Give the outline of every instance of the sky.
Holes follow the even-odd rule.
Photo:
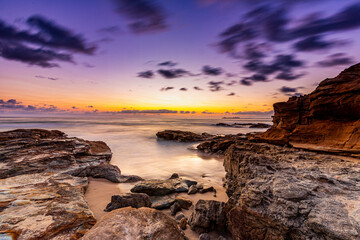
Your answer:
[[[290,97],[311,93],[324,78],[334,77],[344,69],[360,61],[360,43],[360,0],[346,0],[150,0],[89,0],[85,1],[61,0],[0,0],[0,113],[28,113],[159,114],[191,114],[264,115],[272,115],[272,103],[286,100]]]

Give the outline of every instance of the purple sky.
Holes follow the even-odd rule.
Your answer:
[[[84,111],[113,112],[173,113],[183,111],[191,113],[228,113],[267,112],[272,111],[272,103],[286,100],[289,96],[310,93],[325,77],[334,77],[345,68],[359,61],[360,43],[360,1],[348,0],[293,0],[289,1],[211,0],[154,1],[144,0],[92,0],[84,1],[56,0],[22,0],[0,1],[0,112],[80,112]]]

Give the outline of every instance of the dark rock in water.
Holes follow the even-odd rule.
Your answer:
[[[210,235],[207,233],[202,233],[201,235],[200,233],[199,240],[211,240]]]
[[[192,201],[188,199],[181,197],[176,197],[176,199],[175,199],[178,204],[179,204],[181,208],[188,209],[191,207],[192,203]]]
[[[159,211],[149,208],[142,208],[136,209],[129,207],[115,210],[102,217],[90,231],[86,233],[83,239],[86,240],[105,239],[137,239],[176,240],[184,240],[186,239],[183,232],[179,228],[176,222],[165,214]]]
[[[196,194],[198,191],[197,187],[194,185],[192,187],[191,185],[188,191],[189,196],[191,194]]]
[[[191,132],[187,131],[173,130],[166,130],[159,132],[155,135],[160,139],[169,140],[173,140],[181,142],[195,142],[202,141],[213,138],[215,136],[206,133],[198,134]]]
[[[175,201],[173,205],[170,207],[171,215],[174,216],[175,216],[177,212],[181,211],[182,208],[181,207],[179,203]]]
[[[231,145],[235,143],[239,140],[242,140],[246,137],[242,134],[237,134],[239,135],[232,135],[218,136],[214,138],[211,140],[205,141],[201,143],[197,146],[197,149],[203,152],[208,153],[224,154],[224,153]]]
[[[235,240],[252,239],[278,239],[282,240],[289,239],[303,240],[312,239],[360,239],[360,205],[358,201],[360,197],[360,161],[353,158],[322,154],[262,143],[255,143],[244,140],[238,142],[227,150],[224,165],[226,172],[226,184],[229,200],[226,204],[225,210],[227,215],[228,227]]]
[[[169,179],[174,179],[179,178],[179,175],[177,173],[173,173],[170,177]]]
[[[198,233],[203,233],[218,229],[220,230],[224,230],[226,223],[226,218],[224,208],[225,203],[217,201],[211,200],[199,200],[196,204],[194,209],[189,219],[189,224],[192,230]]]
[[[128,207],[138,208],[143,207],[150,207],[151,205],[151,201],[149,196],[145,194],[141,193],[125,193],[123,194],[117,195],[113,195],[111,198],[111,202],[107,205],[105,210],[104,211],[108,212],[119,208]]]
[[[180,178],[176,178],[174,179],[160,180],[158,179],[148,180],[137,183],[131,190],[131,192],[138,193],[145,193],[151,196],[160,196],[178,192],[186,192],[188,191],[190,186],[198,184],[197,183],[197,182],[185,179]]]
[[[209,187],[206,187],[199,190],[199,194],[200,193],[215,192],[216,194],[216,191],[214,187],[212,186]]]
[[[275,103],[274,108],[273,127],[263,134],[256,139],[271,143],[284,145],[289,144],[295,147],[300,148],[322,151],[328,151],[337,152],[342,151],[360,153],[360,114],[360,64],[356,64],[340,73],[337,77],[324,79],[313,92],[307,95],[299,97],[292,97],[286,102]]]
[[[151,203],[152,203],[151,207],[155,209],[161,210],[162,209],[170,208],[175,202],[175,198],[168,196],[153,196],[155,197],[151,197]]]
[[[255,123],[257,124],[252,124],[248,127],[251,128],[269,128],[273,125],[266,124],[264,123]]]
[[[175,217],[175,221],[179,223],[181,219],[185,218],[187,221],[187,219],[183,213],[183,211],[182,213],[181,211],[177,213]]]

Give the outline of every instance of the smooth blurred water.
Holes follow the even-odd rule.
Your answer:
[[[246,127],[242,128],[220,127],[212,125],[220,122],[233,123],[246,123],[250,122],[255,123],[271,123],[271,119],[219,119],[188,118],[169,116],[145,116],[134,115],[130,116],[104,116],[100,117],[90,116],[62,117],[0,117],[0,131],[4,131],[22,128],[31,128],[54,129],[61,130],[70,136],[74,136],[90,140],[100,140],[106,142],[113,152],[113,157],[111,163],[118,165],[123,174],[133,174],[138,175],[144,178],[165,178],[176,172],[183,176],[194,178],[200,178],[202,174],[205,174],[214,180],[220,182],[225,173],[222,164],[222,159],[215,156],[206,155],[187,149],[195,143],[183,143],[168,141],[161,141],[157,139],[155,134],[159,131],[167,129],[176,130],[185,130],[200,133],[205,132],[213,134],[229,134],[246,133],[254,131],[263,131],[266,129],[251,129]]]

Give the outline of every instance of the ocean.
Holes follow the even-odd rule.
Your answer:
[[[62,131],[71,137],[77,137],[89,140],[96,140],[106,142],[113,152],[111,163],[117,165],[121,170],[123,174],[139,175],[145,179],[158,178],[167,178],[173,173],[177,173],[181,176],[196,179],[201,178],[204,174],[214,182],[220,185],[225,173],[222,164],[222,158],[217,156],[203,154],[189,148],[193,147],[195,143],[184,143],[158,140],[155,134],[159,131],[167,129],[174,130],[184,130],[199,133],[206,132],[212,134],[230,134],[245,133],[257,131],[263,131],[266,129],[253,129],[246,127],[238,128],[213,126],[218,122],[230,123],[271,123],[271,118],[244,118],[238,119],[206,118],[169,116],[121,115],[119,116],[72,116],[50,117],[0,117],[0,131],[5,131],[22,128],[40,128],[49,130],[54,129]]]

